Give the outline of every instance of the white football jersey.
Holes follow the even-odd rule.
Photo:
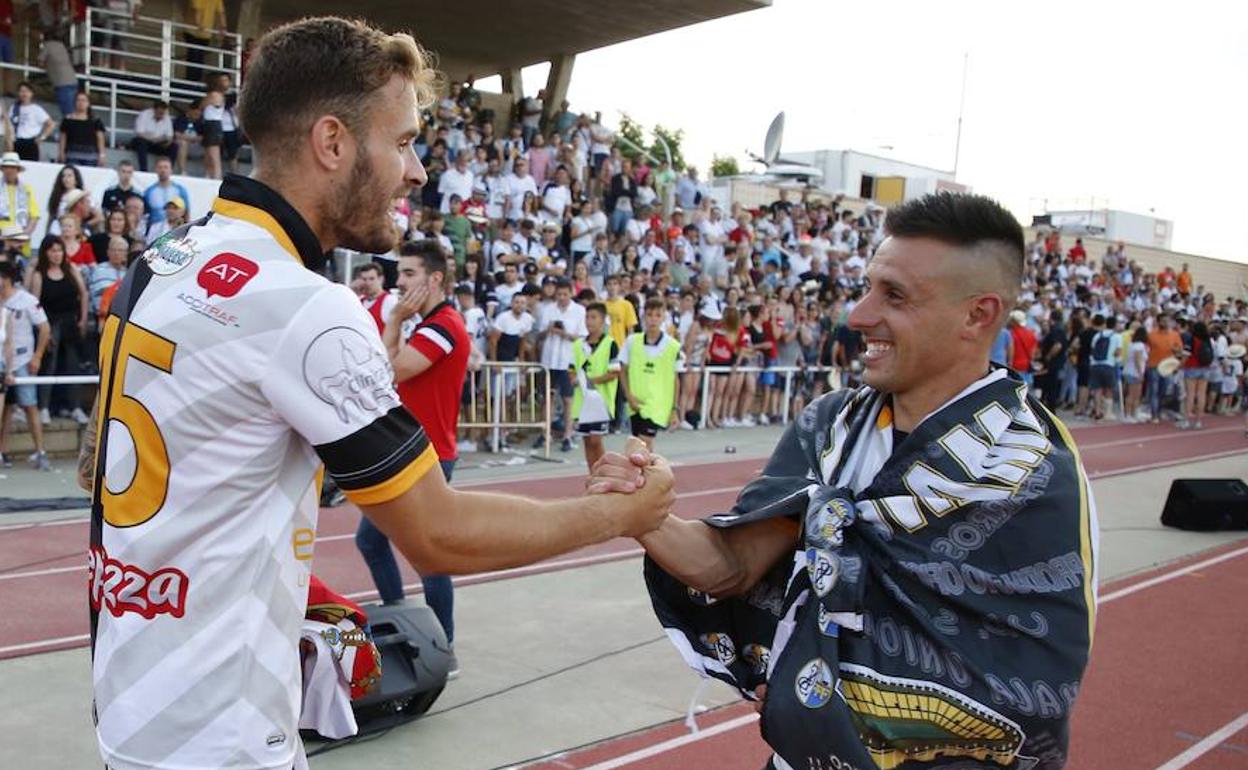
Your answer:
[[[351,292],[313,272],[323,259],[318,241],[297,213],[273,191],[253,179],[227,177],[208,217],[165,235],[138,259],[114,299],[102,334],[99,433],[89,567],[95,715],[104,761],[113,769],[290,768],[300,748],[297,728],[301,695],[298,641],[305,610],[317,520],[319,473],[322,463],[351,499],[363,505],[393,499],[413,485],[438,459],[418,423],[400,404],[376,325]]]

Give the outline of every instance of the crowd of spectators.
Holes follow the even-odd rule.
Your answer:
[[[135,153],[140,171],[148,171],[149,156],[163,156],[175,161],[180,175],[188,173],[190,158],[202,159],[204,177],[219,180],[226,168],[237,170],[239,152],[245,143],[235,112],[236,94],[231,74],[204,69],[208,54],[221,46],[226,25],[222,0],[189,0],[179,5],[185,25],[172,53],[182,62],[176,85],[182,91],[203,89],[200,95],[176,105],[158,100],[138,113],[124,146]],[[30,26],[38,54],[35,61],[23,62],[43,69],[61,116],[58,122],[36,100],[35,85],[24,80],[12,88],[13,71],[4,70],[4,95],[0,110],[8,119],[0,122],[4,151],[16,151],[23,161],[49,160],[81,166],[107,166],[105,149],[109,142],[108,129],[96,114],[82,74],[83,56],[69,48],[72,29],[85,36],[88,3],[77,0],[70,2],[30,4]],[[99,13],[92,18],[93,65],[97,73],[120,80],[128,78],[126,49],[141,7],[139,0],[112,0],[96,4]],[[16,50],[13,38],[13,9],[0,8],[0,62],[14,63]],[[39,144],[55,137],[57,148],[52,157],[46,157]],[[111,137],[120,146],[123,137]],[[244,64],[252,43],[248,41]]]
[[[568,341],[584,333],[584,308],[597,301],[606,307],[607,331],[619,345],[638,328],[643,308],[656,298],[667,307],[666,331],[683,350],[678,403],[670,429],[734,428],[781,421],[829,387],[856,384],[863,341],[846,320],[866,288],[865,268],[885,234],[883,208],[808,191],[778,190],[776,200],[756,208],[721,203],[692,167],[676,170],[626,150],[597,115],[574,114],[565,103],[543,122],[540,98],[521,101],[514,117],[485,114],[471,85],[456,85],[427,118],[416,148],[428,171],[429,183],[393,203],[393,221],[406,240],[436,239],[456,273],[447,298],[463,312],[477,361],[533,362],[555,389],[555,434],[565,450],[571,447]],[[1078,239],[1067,249],[1058,231],[1038,231],[1027,249],[1023,290],[992,358],[1019,371],[1048,405],[1080,419],[1173,420],[1180,428],[1200,429],[1205,413],[1242,409],[1247,310],[1243,298],[1219,300],[1196,283],[1187,265],[1150,274],[1118,243],[1095,259]],[[158,236],[186,221],[189,192],[172,178],[173,158],[150,142],[158,180],[144,191],[134,187],[132,163],[124,160],[97,210],[75,165],[64,166],[44,206],[21,181],[22,159],[13,151],[1,159],[0,234],[22,285],[45,307],[50,335],[39,371],[48,375],[90,372],[109,295],[134,257]],[[350,281],[366,305],[383,298],[395,282],[397,254],[365,255],[336,253],[356,266]],[[89,390],[59,385],[39,392],[40,422],[60,413],[82,421],[91,404]],[[28,239],[46,210],[50,234],[32,250]],[[629,412],[622,402],[616,412],[617,427],[625,430]],[[505,132],[494,129],[498,118],[515,117]],[[151,118],[168,120],[156,106]]]
[[[509,129],[500,133],[469,85],[456,84],[427,118],[418,146],[430,183],[394,204],[394,222],[407,238],[436,238],[454,258],[462,297],[472,295],[474,341],[483,360],[539,362],[552,371],[568,364],[544,354],[564,294],[582,306],[601,300],[609,310],[608,330],[619,343],[636,328],[647,299],[661,297],[671,315],[667,331],[682,343],[685,358],[679,410],[670,428],[726,428],[772,423],[828,387],[827,371],[835,369],[841,385],[856,383],[862,340],[847,324],[848,313],[865,289],[865,266],[883,237],[884,209],[870,203],[851,210],[842,198],[779,189],[776,200],[757,208],[720,204],[692,167],[678,171],[624,148],[597,115],[575,114],[565,102],[543,122],[543,95],[520,102]],[[1174,420],[1182,428],[1200,428],[1204,412],[1235,410],[1242,402],[1246,307],[1242,299],[1216,300],[1186,269],[1147,273],[1118,242],[1098,259],[1088,256],[1080,239],[1066,249],[1059,231],[1039,231],[1028,248],[1025,280],[1017,307],[993,358],[1019,370],[1053,408],[1068,410],[1075,419]],[[385,285],[393,283],[393,255],[372,255]]]

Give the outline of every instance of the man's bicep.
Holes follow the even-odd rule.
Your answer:
[[[439,566],[430,561],[436,557],[433,546],[435,526],[431,518],[431,511],[443,517],[455,508],[453,494],[440,469],[435,464],[392,497],[367,503],[359,503],[363,515],[389,538],[403,556],[419,570],[440,571]]]

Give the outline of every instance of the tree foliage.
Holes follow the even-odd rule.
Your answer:
[[[626,113],[622,113],[617,136],[627,139],[629,143],[619,142],[621,154],[637,163],[642,160],[642,153],[634,147],[642,148],[659,162],[665,160],[667,156],[661,141],[666,142],[668,150],[670,150],[673,168],[677,171],[684,171],[685,165],[682,151],[683,129],[671,129],[658,123],[647,133],[643,126]]]
[[[723,156],[715,155],[712,160],[711,169],[711,175],[718,178],[734,176],[740,173],[738,162],[736,158],[731,156]]]

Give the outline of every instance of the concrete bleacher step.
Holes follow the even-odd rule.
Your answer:
[[[45,450],[52,458],[71,459],[77,458],[82,430],[74,420],[55,418],[43,430]],[[26,426],[12,428],[7,444],[7,453],[13,462],[24,462],[26,457],[34,451],[33,437]]]

